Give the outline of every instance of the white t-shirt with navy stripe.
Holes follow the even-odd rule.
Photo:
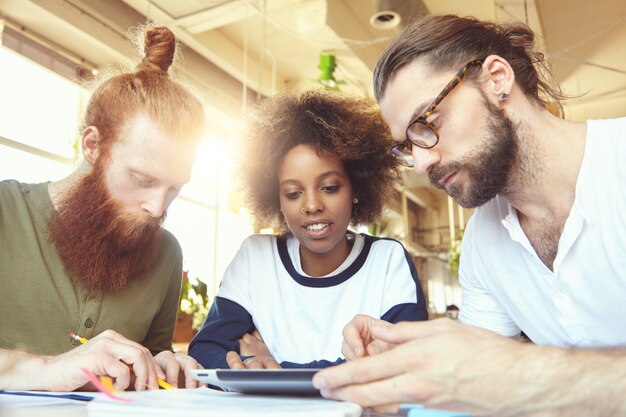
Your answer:
[[[427,320],[426,306],[413,263],[401,244],[396,240],[348,234],[354,241],[350,255],[337,270],[325,277],[309,277],[301,271],[298,240],[291,236],[253,235],[246,239],[226,272],[207,321],[190,346],[189,353],[206,367],[224,367],[223,357],[228,350],[236,350],[238,340],[244,333],[258,329],[274,358],[285,367],[323,367],[343,360],[341,349],[343,327],[357,314],[364,314],[394,322],[406,320]]]

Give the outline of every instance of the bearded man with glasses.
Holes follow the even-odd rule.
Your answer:
[[[444,190],[462,206],[477,208],[464,233],[460,271],[463,299],[458,323],[445,319],[428,322],[391,324],[360,315],[344,328],[344,354],[350,362],[318,373],[313,382],[328,397],[358,402],[364,406],[393,411],[402,403],[419,403],[432,407],[498,416],[555,415],[611,416],[626,415],[626,259],[623,255],[626,248],[626,118],[577,122],[562,119],[561,90],[551,85],[543,55],[534,48],[534,33],[523,24],[498,24],[453,16],[427,16],[409,25],[384,51],[374,72],[374,91],[396,143],[390,151],[400,163],[428,176],[433,186]],[[520,343],[517,339],[522,332],[535,343]]]

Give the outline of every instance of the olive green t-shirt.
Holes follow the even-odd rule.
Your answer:
[[[69,336],[72,331],[89,339],[108,329],[113,329],[127,338],[142,344],[155,354],[161,351],[171,349],[171,341],[176,318],[182,273],[182,254],[178,241],[168,232],[164,232],[156,266],[143,278],[130,284],[118,293],[111,294],[91,292],[76,285],[66,273],[53,243],[49,241],[48,224],[54,210],[48,191],[48,183],[36,184],[25,184],[12,180],[0,181],[0,348],[25,350],[34,354],[53,355],[65,352],[77,345]]]

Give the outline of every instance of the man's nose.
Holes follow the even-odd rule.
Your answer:
[[[412,146],[412,150],[414,170],[417,174],[426,174],[429,167],[436,163],[440,161],[440,157],[439,153],[432,148],[430,149],[426,149],[415,146]]]
[[[146,212],[153,218],[161,218],[167,209],[171,201],[168,197],[166,193],[156,193],[142,203],[141,208]]]

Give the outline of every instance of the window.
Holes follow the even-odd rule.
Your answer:
[[[0,113],[2,121],[0,125],[0,180],[10,178],[32,183],[60,179],[72,172],[78,165],[78,139],[83,109],[88,99],[88,92],[81,86],[3,46],[0,50]],[[201,146],[191,180],[170,207],[165,225],[178,239],[183,249],[185,269],[208,284],[210,296],[218,286],[224,271],[234,256],[244,238],[251,232],[250,222],[245,214],[237,214],[228,207],[229,196],[232,191],[227,153],[220,151],[218,144],[226,142],[226,137],[208,138]],[[219,131],[217,126],[212,130]]]

